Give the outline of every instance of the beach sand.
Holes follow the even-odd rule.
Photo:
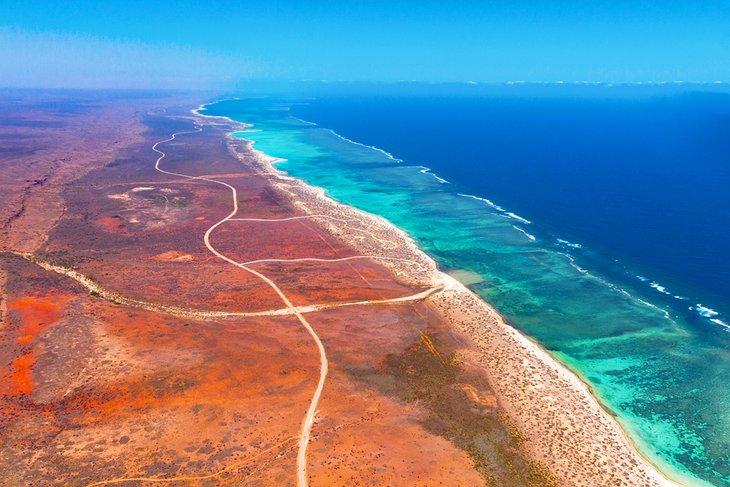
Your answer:
[[[639,453],[616,420],[600,405],[585,383],[536,344],[508,324],[498,312],[454,278],[439,271],[434,261],[418,248],[410,237],[384,219],[334,201],[322,189],[313,187],[276,169],[276,160],[256,150],[250,141],[229,135],[228,148],[246,165],[254,164],[257,170],[271,178],[271,186],[289,199],[302,215],[318,215],[316,221],[331,234],[365,255],[391,259],[377,261],[391,270],[395,278],[406,285],[427,287],[444,286],[441,291],[433,294],[426,300],[427,306],[448,323],[463,344],[458,359],[483,371],[497,396],[499,404],[507,416],[504,420],[513,427],[524,441],[523,447],[533,459],[563,486],[642,486],[679,485],[667,478]],[[247,126],[224,117],[210,117],[200,114],[200,107],[192,112],[199,125],[230,125],[230,132],[244,131]]]

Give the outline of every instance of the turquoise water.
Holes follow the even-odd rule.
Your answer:
[[[445,270],[467,270],[478,274],[484,280],[469,287],[495,306],[513,325],[539,343],[590,383],[600,401],[614,413],[644,454],[674,478],[687,483],[730,486],[730,394],[725,382],[730,372],[729,333],[700,331],[680,314],[663,309],[628,282],[615,283],[581,260],[580,255],[571,255],[569,248],[541,235],[538,221],[530,224],[481,198],[463,195],[455,185],[443,184],[421,167],[398,161],[381,151],[343,139],[330,130],[298,120],[289,111],[292,102],[284,99],[246,99],[227,101],[208,106],[205,114],[222,115],[254,125],[252,130],[237,135],[254,141],[257,149],[284,160],[277,167],[316,186],[325,188],[330,196],[345,203],[382,216],[409,233]]]

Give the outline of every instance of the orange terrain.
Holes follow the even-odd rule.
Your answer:
[[[335,235],[322,220],[254,221],[304,216],[245,147],[232,151],[225,139],[231,124],[194,117],[190,111],[199,101],[165,98],[136,100],[131,95],[123,100],[102,99],[72,114],[52,112],[25,100],[25,116],[57,120],[55,136],[75,142],[82,136],[70,129],[113,114],[118,104],[136,108],[116,132],[90,131],[83,142],[88,152],[68,156],[73,166],[44,190],[23,184],[54,169],[31,164],[2,167],[3,187],[13,188],[18,211],[4,214],[0,268],[1,313],[0,338],[0,484],[6,485],[448,485],[548,485],[552,479],[523,452],[521,437],[507,421],[484,375],[465,358],[470,347],[419,294],[439,291],[435,284],[398,278],[381,260],[357,257],[363,253]],[[234,191],[238,207],[234,218],[215,227],[206,246],[205,232],[232,213]],[[0,128],[16,133],[11,117]],[[49,208],[42,206],[43,190],[48,192]],[[322,398],[312,399],[322,379]],[[317,347],[314,337],[321,341],[327,359]],[[306,424],[310,408],[314,424]]]

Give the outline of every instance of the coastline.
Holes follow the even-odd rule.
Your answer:
[[[272,165],[279,161],[255,149],[252,141],[232,136],[230,132],[227,143],[231,152],[240,159],[245,155],[254,155],[257,169],[271,177],[271,185],[305,215],[324,214],[358,223],[347,228],[347,233],[330,220],[324,220],[319,224],[333,235],[368,255],[374,256],[398,254],[399,260],[383,261],[397,279],[411,285],[425,286],[444,285],[444,290],[429,297],[427,303],[459,334],[470,344],[459,358],[478,367],[486,373],[512,423],[525,438],[525,447],[533,457],[565,485],[680,485],[671,480],[641,454],[620,424],[597,400],[586,383],[537,344],[508,324],[495,309],[456,280],[439,270],[435,261],[426,255],[406,233],[383,218],[340,203],[328,197],[324,189],[314,187],[277,169]],[[203,115],[202,105],[193,111],[194,116],[204,119],[221,119],[244,132],[250,125],[224,117]],[[350,233],[354,228],[373,238],[353,240]],[[413,262],[421,269],[414,270]]]

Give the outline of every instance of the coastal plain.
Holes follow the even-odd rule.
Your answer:
[[[195,110],[200,97],[176,94],[32,93],[3,93],[0,125],[1,185],[0,323],[0,478],[5,485],[515,485],[667,485],[672,484],[638,454],[615,421],[598,404],[582,382],[503,321],[495,311],[438,268],[405,234],[380,218],[334,202],[322,191],[277,171],[270,158],[227,134],[246,129],[232,120],[204,116]]]

